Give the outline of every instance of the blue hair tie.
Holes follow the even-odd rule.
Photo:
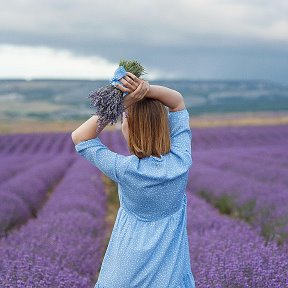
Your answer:
[[[128,88],[123,85],[123,83],[119,81],[122,78],[127,75],[127,71],[125,70],[124,66],[120,66],[115,70],[113,78],[110,80],[110,84],[117,88],[116,84],[118,84],[126,88]],[[125,97],[128,93],[129,92],[123,92],[123,96]]]

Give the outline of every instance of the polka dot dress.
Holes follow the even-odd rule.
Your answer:
[[[186,226],[187,216],[187,200],[185,191],[188,178],[188,171],[192,165],[191,147],[192,133],[189,126],[189,115],[186,108],[180,111],[169,112],[169,121],[171,137],[171,148],[170,152],[160,157],[152,156],[140,159],[135,155],[124,156],[110,150],[102,143],[98,137],[80,143],[75,146],[76,151],[97,167],[106,175],[118,183],[118,193],[120,205],[107,249],[104,256],[99,276],[94,288],[127,288],[131,287],[156,288],[194,288],[195,284],[190,263],[189,246]]]

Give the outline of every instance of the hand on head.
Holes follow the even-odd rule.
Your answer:
[[[124,103],[125,107],[127,107],[136,102],[144,98],[147,93],[149,92],[150,88],[149,82],[139,78],[133,74],[129,72],[126,73],[128,74],[119,80],[125,87],[121,85],[117,84],[117,88],[122,91],[124,92],[128,92],[124,99]]]

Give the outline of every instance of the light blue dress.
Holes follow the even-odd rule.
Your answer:
[[[188,171],[192,164],[191,146],[192,134],[189,125],[189,115],[186,108],[180,111],[169,112],[169,120],[171,140],[171,148],[170,152],[160,157],[152,156],[140,159],[135,155],[124,156],[110,150],[102,143],[98,137],[80,143],[75,146],[75,150],[97,167],[106,175],[118,183],[118,192],[120,205],[107,249],[104,256],[99,276],[94,288],[128,288],[132,287],[155,288],[195,288],[195,283],[191,269],[186,222],[187,210],[186,188],[188,177]]]

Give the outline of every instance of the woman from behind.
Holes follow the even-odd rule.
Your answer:
[[[126,76],[120,80],[124,86],[118,85],[119,90],[130,93],[125,97],[125,114],[122,125],[122,133],[127,142],[131,155],[125,156],[112,151],[102,143],[95,133],[97,126],[97,116],[93,116],[72,133],[72,138],[77,152],[84,157],[114,181],[118,183],[118,192],[120,205],[107,249],[104,256],[99,276],[95,286],[99,288],[125,288],[129,287],[158,288],[176,288],[184,287],[195,288],[195,283],[191,269],[187,231],[186,188],[189,170],[192,165],[191,146],[192,134],[189,124],[189,115],[182,96],[178,91],[163,86],[151,85],[147,81],[137,78],[134,74],[127,72]]]

